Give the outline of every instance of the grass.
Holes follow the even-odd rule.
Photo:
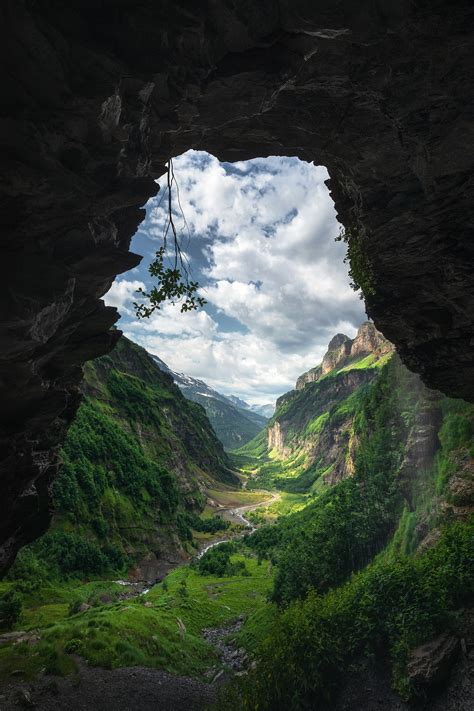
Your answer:
[[[306,463],[307,457],[305,452],[296,452],[284,460],[278,459],[276,454],[272,451],[272,458],[268,461],[261,463],[256,475],[248,482],[247,489],[267,488],[271,488],[279,490],[283,490],[288,481],[297,479],[306,469]]]
[[[242,506],[255,504],[266,499],[266,495],[261,492],[256,492],[244,490],[208,489],[207,492],[208,497],[221,506],[226,507]]]
[[[328,422],[329,418],[329,412],[326,412],[309,421],[308,425],[306,427],[306,434],[319,434]]]
[[[207,627],[223,626],[240,615],[249,616],[265,608],[267,594],[272,586],[273,572],[269,563],[235,554],[231,561],[244,560],[247,572],[246,576],[236,575],[231,577],[201,576],[191,566],[182,566],[168,575],[165,582],[155,586],[148,594],[132,599],[101,604],[97,595],[106,591],[113,592],[121,587],[109,582],[99,581],[82,585],[75,581],[41,590],[41,597],[46,598],[49,590],[50,601],[34,606],[28,598],[26,609],[17,628],[34,630],[40,639],[33,644],[23,643],[0,646],[0,682],[6,683],[13,672],[25,679],[34,678],[42,668],[47,672],[62,675],[72,673],[76,670],[73,654],[80,654],[90,665],[111,668],[136,665],[154,667],[178,674],[200,675],[219,663],[215,650],[202,638],[202,630]],[[90,599],[96,595],[96,605],[84,612],[68,616],[69,604],[75,600]],[[255,632],[248,632],[249,645],[253,644]]]
[[[284,492],[280,492],[280,499],[272,503],[268,507],[263,506],[256,510],[247,514],[247,518],[255,523],[272,523],[282,516],[286,516],[301,510],[310,503],[312,499],[309,495],[305,494]]]

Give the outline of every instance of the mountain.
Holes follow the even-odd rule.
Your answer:
[[[374,359],[389,352],[393,351],[393,346],[379,333],[371,322],[366,322],[361,325],[356,336],[353,340],[343,334],[338,334],[332,338],[321,364],[301,375],[296,382],[296,390],[302,390],[308,384],[319,380],[336,368],[340,368],[360,359],[364,356],[374,355]],[[364,368],[370,365],[369,361],[364,364]]]
[[[254,412],[261,415],[266,418],[270,419],[273,415],[275,411],[275,404],[268,403],[261,405],[253,405],[249,408]]]
[[[226,397],[226,399],[231,401],[235,405],[241,409],[248,410],[254,413],[258,414],[267,419],[271,418],[274,413],[275,409],[275,405],[268,403],[261,405],[250,405],[245,401],[238,397],[231,395]]]
[[[111,354],[86,364],[83,388],[85,398],[70,429],[62,450],[63,465],[53,486],[54,516],[50,532],[36,544],[39,552],[64,573],[79,570],[98,573],[105,567],[119,568],[126,565],[132,577],[153,580],[162,576],[169,566],[187,558],[185,542],[189,539],[188,513],[198,514],[205,506],[207,489],[227,484],[238,485],[238,480],[230,469],[228,459],[201,406],[186,399],[168,374],[162,370],[143,348],[122,337]]]
[[[275,404],[268,403],[261,405],[256,405],[258,404],[251,405],[242,399],[232,395],[226,397],[226,399],[231,401],[235,405],[240,408],[262,416],[262,417],[266,419],[270,419],[274,413],[275,409]]]
[[[372,406],[367,400],[368,394],[382,391],[382,382],[390,380],[393,392],[384,392],[384,399],[392,401],[394,430],[398,431],[398,486],[405,488],[407,497],[419,470],[434,467],[442,429],[445,423],[456,419],[450,410],[458,408],[465,418],[472,418],[472,407],[460,401],[455,401],[425,387],[418,376],[407,370],[401,363],[393,347],[369,321],[360,326],[354,340],[338,333],[331,341],[322,362],[299,377],[295,389],[278,398],[276,410],[265,430],[235,453],[235,461],[242,463],[248,458],[254,467],[259,462],[258,475],[248,483],[248,487],[273,486],[289,492],[315,495],[355,475],[358,461],[365,455],[361,430]],[[472,496],[468,474],[470,466],[466,458],[463,474],[450,481],[447,499],[468,505]],[[402,418],[405,425],[401,426],[396,418]],[[384,414],[378,415],[382,427]],[[453,463],[449,470],[457,470]]]
[[[186,398],[203,406],[216,434],[226,449],[234,449],[251,440],[267,423],[269,417],[262,415],[259,411],[255,411],[243,400],[235,396],[226,396],[220,393],[201,380],[171,370],[157,355],[149,355],[162,371],[170,375],[181,390]]]
[[[330,342],[326,353],[321,363],[298,378],[295,389],[278,398],[275,412],[268,425],[266,432],[266,451],[273,461],[274,483],[290,491],[297,492],[318,490],[322,485],[332,484],[353,472],[353,452],[356,442],[350,435],[353,415],[364,389],[377,375],[394,353],[393,346],[377,331],[372,323],[367,322],[361,325],[355,338],[351,339],[342,334],[337,334]],[[276,464],[278,460],[282,463],[278,475]],[[287,477],[285,472],[290,471],[292,477]],[[262,434],[257,442],[262,445]]]
[[[251,409],[251,407],[247,402],[236,396],[232,395],[228,396],[227,395],[227,399],[233,403],[233,404],[242,409],[246,410]]]

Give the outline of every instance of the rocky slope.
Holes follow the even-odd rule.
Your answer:
[[[360,356],[372,354],[378,357],[393,351],[393,347],[375,327],[372,323],[366,322],[360,327],[355,339],[351,339],[343,334],[338,334],[332,338],[321,364],[310,370],[299,377],[296,383],[296,390],[302,390],[308,383],[317,381],[337,367],[341,367]]]
[[[453,396],[473,398],[474,366],[471,344],[473,329],[472,224],[472,54],[471,49],[473,8],[471,2],[340,2],[271,1],[232,4],[225,0],[199,4],[126,0],[62,3],[57,0],[5,0],[0,9],[3,167],[2,198],[2,279],[1,429],[0,569],[7,566],[18,547],[44,530],[49,518],[49,487],[57,468],[56,451],[80,401],[81,364],[111,349],[118,335],[109,329],[118,314],[100,301],[116,274],[132,268],[140,258],[128,252],[131,237],[143,216],[142,204],[158,190],[153,178],[163,173],[163,162],[191,147],[205,149],[228,161],[272,154],[295,155],[327,166],[338,215],[347,230],[353,277],[364,289],[368,312],[378,327],[396,345],[402,359],[431,385]]]
[[[186,398],[200,404],[205,410],[215,433],[226,449],[234,449],[244,444],[253,438],[267,424],[267,418],[258,412],[253,411],[246,402],[234,396],[228,397],[220,393],[201,380],[173,371],[157,356],[151,355],[159,368],[171,376]]]

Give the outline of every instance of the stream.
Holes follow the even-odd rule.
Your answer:
[[[202,557],[208,550],[221,544],[227,542],[240,539],[252,533],[256,530],[256,526],[247,519],[241,512],[247,512],[252,511],[264,505],[270,505],[280,498],[279,493],[262,490],[259,493],[272,495],[270,499],[266,499],[257,503],[231,508],[221,508],[215,513],[222,518],[228,516],[230,520],[244,526],[246,530],[238,534],[228,536],[212,542],[203,546],[197,555],[198,559]]]
[[[196,558],[200,558],[209,550],[223,543],[238,540],[254,532],[257,527],[242,514],[248,512],[265,505],[270,505],[280,499],[280,494],[276,492],[272,492],[265,490],[257,492],[266,495],[270,494],[271,498],[267,498],[254,504],[248,504],[231,508],[226,507],[222,507],[217,510],[215,515],[230,521],[244,526],[245,530],[240,533],[226,536],[213,541],[204,545],[196,555]],[[113,581],[117,584],[129,589],[130,593],[124,593],[124,597],[134,597],[144,595],[152,588],[154,583],[147,583],[143,581],[133,582],[121,579]]]

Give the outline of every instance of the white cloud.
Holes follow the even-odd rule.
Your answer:
[[[278,396],[294,387],[297,376],[312,367],[322,359],[329,340],[334,333],[327,334],[325,344],[311,348],[310,352],[282,355],[270,342],[251,333],[243,334],[238,332],[224,333],[212,338],[205,334],[182,336],[171,338],[149,331],[139,333],[133,328],[125,328],[125,334],[133,340],[137,341],[152,353],[159,355],[173,370],[204,380],[220,392],[237,395],[251,402],[263,403],[275,400]],[[352,336],[356,333],[350,324],[340,322],[338,330]]]
[[[215,321],[203,310],[198,311],[181,313],[179,307],[166,303],[149,318],[138,320],[129,325],[129,328],[133,330],[136,339],[140,337],[140,334],[152,333],[162,336],[180,336],[184,337],[193,336],[200,336],[208,338],[214,337],[217,333],[218,327]]]
[[[119,310],[121,314],[133,314],[132,309],[131,309],[133,302],[138,301],[138,294],[136,293],[139,288],[145,289],[145,284],[141,281],[136,280],[132,281],[123,279],[114,281],[110,289],[105,296],[104,300],[107,306],[114,306]]]
[[[237,394],[250,400],[267,401],[293,386],[297,376],[320,360],[331,337],[340,330],[352,336],[364,317],[363,304],[349,286],[344,244],[334,241],[340,229],[324,180],[328,177],[325,169],[295,159],[274,157],[227,165],[206,154],[190,151],[174,160],[174,169],[179,186],[181,203],[191,238],[184,237],[183,246],[193,267],[192,278],[199,280],[211,308],[206,311],[181,314],[178,308],[167,305],[147,321],[131,321],[121,325],[129,336],[157,354],[174,369],[205,380],[223,392]],[[149,203],[147,220],[139,230],[146,235],[153,250],[162,236],[166,210],[160,194]],[[118,306],[125,317],[130,316],[130,286],[138,283],[123,280],[115,283],[106,300]],[[231,334],[226,319],[234,319]],[[176,224],[182,224],[182,216],[175,214]],[[147,282],[143,269],[139,275]]]

